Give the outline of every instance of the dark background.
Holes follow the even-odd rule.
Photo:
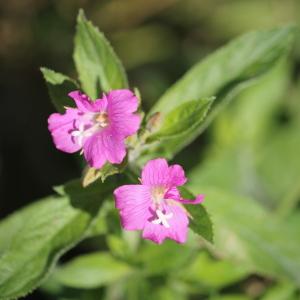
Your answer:
[[[137,0],[96,1],[88,0],[59,0],[55,1],[45,0],[12,0],[0,2],[0,82],[1,88],[0,133],[0,218],[35,200],[50,194],[53,186],[80,175],[80,170],[76,157],[59,152],[54,148],[47,127],[47,118],[54,110],[38,67],[45,66],[76,78],[72,60],[73,37],[75,30],[76,16],[79,8],[83,8],[88,16],[109,38],[124,63],[129,75],[131,87],[137,86],[141,90],[144,108],[147,110],[163,91],[200,58],[239,34],[254,29],[271,27],[284,23],[297,22],[300,9],[299,1],[288,0],[284,1],[272,0],[268,1],[250,0],[243,1],[177,0],[153,0],[149,1]],[[299,51],[295,51],[294,57],[295,65],[295,77],[299,72]],[[36,299],[41,299],[37,293]]]

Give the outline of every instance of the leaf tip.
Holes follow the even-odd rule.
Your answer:
[[[85,21],[87,20],[83,9],[81,7],[78,12],[77,19],[77,23],[84,21]]]

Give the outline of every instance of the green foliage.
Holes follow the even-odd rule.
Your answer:
[[[261,201],[267,206],[277,210],[278,214],[286,215],[296,206],[299,199],[299,178],[300,166],[297,157],[300,145],[299,134],[299,121],[292,119],[285,126],[281,126],[276,117],[278,111],[283,109],[281,102],[288,87],[289,66],[283,60],[273,70],[254,85],[246,90],[233,101],[231,106],[220,114],[213,124],[213,143],[207,148],[205,158],[201,164],[196,164],[190,174],[193,185],[198,185],[199,189],[203,186],[211,185],[236,193],[253,197]]]
[[[77,288],[89,289],[98,287],[112,283],[125,277],[129,275],[134,271],[130,266],[125,263],[114,258],[110,253],[104,252],[97,252],[81,256],[72,260],[66,264],[58,268],[53,275],[55,280],[66,286]]]
[[[212,125],[214,141],[220,147],[236,145],[246,145],[252,150],[260,150],[258,149],[270,132],[276,121],[276,115],[282,108],[282,100],[289,88],[291,68],[289,61],[285,58],[274,65],[272,69],[257,80],[250,86],[244,90],[233,99],[230,105],[218,115]]]
[[[80,81],[83,89],[93,100],[100,96],[100,90],[107,92],[113,89],[128,88],[127,78],[122,65],[108,42],[104,36],[91,22],[86,19],[82,10],[80,10],[77,20],[77,29],[75,37],[74,60],[79,76]]]
[[[295,300],[299,297],[296,296],[296,290],[295,286],[288,282],[281,282],[273,286],[269,289],[267,291],[263,297],[260,299],[265,300],[279,300],[283,299],[290,300]]]
[[[198,129],[202,123],[214,99],[213,97],[209,98],[205,98],[197,101],[190,101],[179,106],[166,115],[161,125],[157,131],[148,137],[147,141],[152,142],[160,139],[160,143],[168,143],[170,139],[174,138],[183,137],[189,132]]]
[[[74,107],[74,102],[69,96],[68,98],[68,93],[79,88],[76,82],[68,77],[60,73],[54,71],[44,67],[40,69],[46,82],[48,89],[49,94],[52,101],[56,109],[61,113],[65,111],[65,107]]]
[[[148,147],[144,152],[147,159],[162,155],[171,158],[183,148],[193,141],[208,125],[214,118],[236,95],[256,78],[271,69],[277,61],[285,55],[290,47],[294,30],[294,27],[285,27],[266,31],[252,32],[239,37],[209,56],[205,59],[197,64],[190,70],[160,98],[150,111],[150,115],[155,112],[159,112],[164,115],[168,113],[173,109],[189,101],[189,99],[198,99],[215,95],[218,100],[214,108],[208,116],[205,123],[177,139],[173,139],[167,146],[160,146],[159,143]],[[141,164],[146,160],[144,159]]]
[[[186,209],[190,215],[190,223],[189,225],[192,230],[197,234],[201,236],[210,242],[213,242],[213,227],[212,222],[207,212],[205,207],[201,204],[193,205],[194,204],[190,204],[185,206]],[[186,199],[195,199],[195,196],[187,189],[183,187],[180,187],[180,191],[183,198]]]
[[[200,189],[206,196],[206,204],[213,217],[214,227],[215,243],[216,251],[220,252],[235,261],[253,269],[263,275],[292,280],[296,285],[300,286],[300,278],[299,235],[289,229],[287,225],[267,212],[254,200],[226,193],[225,191],[214,188],[204,187]],[[189,186],[195,193],[200,190],[198,186]]]
[[[296,207],[300,197],[300,163],[299,159],[300,139],[299,131],[300,129],[300,122],[293,122],[285,127],[278,129],[266,139],[266,144],[257,160],[257,169],[258,175],[261,178],[264,190],[268,193],[271,202],[278,206],[277,210],[280,215],[287,215]],[[278,180],[278,176],[280,176],[280,180]]]
[[[109,176],[110,176],[121,173],[125,170],[127,163],[127,159],[124,159],[122,163],[118,165],[116,164],[111,164],[107,162],[101,169],[98,169],[87,166],[84,172],[82,183],[84,187],[88,186],[99,178],[100,178],[103,183]]]
[[[142,265],[142,269],[147,276],[155,276],[164,274],[168,274],[182,268],[191,258],[194,251],[190,248],[179,245],[172,241],[166,240],[160,247],[150,242],[146,242],[140,250],[137,259],[138,263]]]
[[[225,295],[227,294],[224,295],[214,296],[209,299],[212,300],[250,300],[253,299],[245,295],[239,294],[229,294]]]
[[[279,280],[264,294],[265,300],[276,296],[293,297],[300,284],[299,230],[300,220],[298,211],[291,215],[299,200],[300,167],[298,163],[299,135],[299,122],[294,119],[283,127],[271,118],[280,107],[280,100],[288,84],[289,67],[282,58],[290,47],[294,29],[290,26],[276,29],[248,33],[234,40],[194,66],[157,101],[146,119],[143,133],[129,141],[134,153],[133,158],[118,166],[107,164],[99,170],[88,168],[82,180],[75,180],[54,189],[58,195],[50,196],[24,208],[0,222],[0,299],[12,299],[25,295],[38,286],[53,268],[53,274],[43,289],[59,299],[188,299],[189,294],[196,294],[211,299],[251,299],[240,293],[241,282],[253,273]],[[171,158],[203,132],[221,110],[224,114],[213,124],[212,141],[207,148],[207,155],[198,166],[195,157],[187,158],[194,163],[189,186],[194,193],[205,194],[205,205],[185,205],[192,231],[188,241],[184,246],[168,240],[159,246],[148,241],[140,241],[140,234],[121,232],[119,218],[112,199],[112,190],[119,185],[135,183],[139,167],[148,159],[161,156]],[[74,59],[82,89],[94,100],[102,92],[128,87],[127,78],[120,61],[104,36],[80,11],[77,20],[77,29],[75,37]],[[63,112],[65,106],[74,106],[67,94],[78,87],[75,81],[62,74],[42,68],[51,99],[59,112]],[[96,252],[76,257],[54,269],[56,262],[66,251],[86,238]],[[180,188],[181,195],[187,199],[195,199],[194,195],[187,189]],[[240,284],[238,291],[230,291],[227,295],[222,289],[234,284]],[[239,94],[245,87],[259,81],[248,94]],[[223,109],[236,95],[241,95],[229,110]],[[277,214],[273,214],[266,209],[271,203],[275,208]],[[157,116],[161,116],[161,122],[157,119],[157,124],[149,129],[149,123],[154,122]],[[113,176],[125,170],[124,175]],[[245,198],[239,194],[252,195]],[[100,249],[108,246],[110,251]]]
[[[158,111],[165,113],[169,111],[173,108],[191,99],[198,99],[215,95],[218,97],[226,88],[227,92],[235,87],[242,82],[253,78],[269,70],[279,58],[285,55],[290,46],[292,38],[292,34],[296,29],[290,26],[264,31],[259,31],[248,33],[237,38],[225,46],[221,48],[197,64],[190,70],[161,97],[151,110],[153,112]]]
[[[236,264],[228,260],[221,259],[219,260],[214,259],[206,252],[202,251],[185,267],[183,271],[176,275],[179,279],[195,284],[195,286],[201,286],[202,288],[213,289],[220,289],[226,286],[231,285],[243,279],[249,275],[251,271],[250,269],[241,264]]]
[[[25,295],[37,287],[61,255],[80,241],[84,237],[108,192],[111,188],[110,184],[102,185],[93,185],[86,189],[82,189],[79,181],[75,181],[67,184],[61,189],[62,196],[52,196],[34,203],[26,207],[3,220],[0,224],[0,299],[10,299],[19,297]]]
[[[187,205],[185,206],[191,217],[190,223],[189,225],[192,230],[196,233],[204,238],[210,242],[213,242],[213,229],[212,222],[204,206],[200,204],[196,205]]]

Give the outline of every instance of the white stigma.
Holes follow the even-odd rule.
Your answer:
[[[87,130],[84,129],[84,124],[82,123],[80,124],[79,125],[78,130],[75,130],[71,132],[71,135],[77,139],[77,142],[81,148],[83,145],[83,140],[84,138],[92,135],[92,133]]]
[[[168,214],[164,214],[161,210],[157,209],[156,212],[156,214],[158,218],[152,221],[153,224],[161,224],[167,228],[171,227],[170,226],[167,220],[172,218],[173,217],[173,213],[172,212]]]
[[[78,129],[76,129],[71,132],[71,137],[72,135],[76,139],[76,143],[81,147],[83,146],[84,138],[90,137],[91,136],[98,131],[108,126],[109,124],[108,116],[106,112],[103,112],[99,113],[86,113],[84,117],[84,121],[88,122],[92,122],[92,126],[88,127],[90,128],[85,129],[85,123],[81,122],[78,127]]]

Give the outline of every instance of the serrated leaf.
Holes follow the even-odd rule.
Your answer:
[[[66,184],[61,190],[61,196],[51,196],[36,202],[16,212],[0,222],[0,299],[14,299],[27,294],[38,286],[61,255],[81,240],[84,236],[101,206],[103,201],[112,188],[112,183],[93,185],[88,188],[83,189],[79,180]]]
[[[74,60],[78,73],[81,84],[83,89],[92,99],[96,99],[100,93],[100,89],[105,92],[115,89],[127,88],[128,84],[126,75],[122,65],[109,43],[102,33],[89,21],[85,17],[84,12],[80,9],[77,20],[77,28],[75,37]]]
[[[264,31],[250,32],[234,40],[210,55],[187,72],[179,81],[169,88],[161,98],[156,103],[150,111],[148,116],[156,112],[165,115],[178,106],[189,101],[189,99],[199,99],[213,95],[216,95],[218,100],[200,128],[189,132],[185,135],[171,141],[166,145],[156,143],[145,148],[142,153],[143,157],[139,162],[140,166],[147,160],[159,156],[166,156],[170,159],[184,147],[193,141],[209,124],[214,118],[233,98],[238,93],[254,81],[259,76],[271,69],[280,58],[287,54],[291,43],[294,31],[294,27],[285,27]]]
[[[174,138],[187,134],[187,132],[192,131],[199,128],[205,117],[211,105],[215,98],[211,97],[209,98],[205,98],[200,100],[190,101],[179,106],[166,115],[159,129],[148,137],[147,141],[152,142],[156,140],[162,140]],[[161,141],[162,144],[164,141]]]
[[[129,265],[115,258],[109,252],[98,252],[89,254],[82,255],[65,264],[57,269],[53,275],[54,279],[64,285],[69,287],[85,289],[91,289],[112,283],[128,275],[134,271]]]
[[[195,204],[197,205],[189,204],[184,206],[185,207],[191,216],[189,225],[192,230],[197,234],[201,236],[208,241],[212,243],[213,241],[213,225],[205,207],[201,204]],[[195,199],[195,198],[194,194],[190,192],[187,188],[183,187],[179,187],[180,192],[182,197],[185,199]]]
[[[65,111],[65,107],[75,107],[74,101],[68,96],[69,91],[70,92],[78,89],[78,86],[76,82],[67,76],[44,67],[40,69],[46,82],[49,94],[52,101],[56,109],[61,113]]]
[[[208,241],[212,243],[213,243],[213,228],[212,223],[208,214],[205,207],[201,204],[196,204],[198,205],[186,205],[185,207],[189,213],[192,217],[189,224],[190,228],[196,233]]]

